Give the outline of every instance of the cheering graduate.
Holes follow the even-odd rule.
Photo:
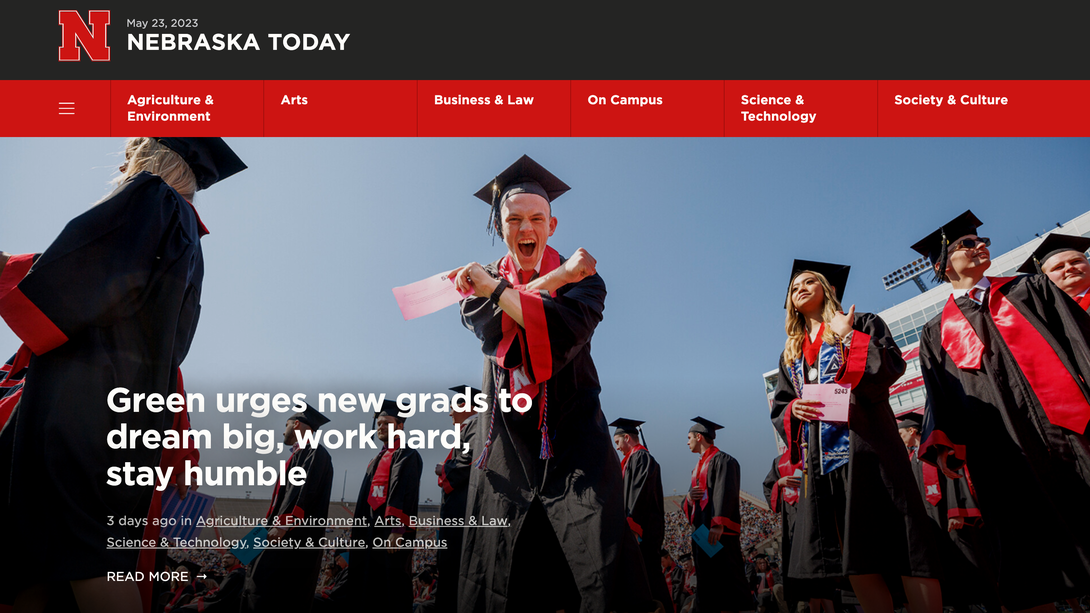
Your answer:
[[[688,435],[688,448],[700,457],[692,473],[691,486],[683,504],[683,511],[694,529],[692,546],[697,578],[696,599],[693,611],[697,613],[750,610],[754,609],[754,601],[746,581],[745,566],[740,547],[741,518],[740,513],[740,471],[738,462],[714,445],[715,431],[723,427],[702,417],[696,417]]]
[[[446,522],[465,521],[467,493],[473,455],[475,424],[478,414],[472,410],[473,400],[482,390],[463,385],[450,388],[453,392],[462,393],[469,392],[468,403],[461,403],[458,410],[452,407],[451,416],[453,423],[461,429],[463,447],[451,450],[444,462],[436,467],[439,485],[443,491],[439,516]],[[465,528],[445,525],[437,530],[437,538],[446,543],[446,548],[437,552],[438,579],[435,594],[435,610],[445,613],[452,613],[457,610],[457,594],[460,559]]]
[[[325,448],[317,444],[301,447],[301,433],[317,431],[330,420],[308,404],[306,410],[287,420],[283,443],[292,446],[292,454],[285,471],[301,466],[307,472],[304,485],[277,485],[266,518],[270,523],[267,537],[273,545],[263,551],[252,563],[242,606],[242,612],[257,612],[290,610],[306,610],[310,605],[321,569],[322,551],[314,545],[325,535],[325,527],[306,524],[313,520],[327,519],[334,471],[330,455]]]
[[[900,417],[899,433],[906,447],[925,507],[936,531],[943,561],[942,592],[944,605],[962,607],[974,604],[984,604],[989,611],[1000,609],[1000,604],[995,584],[990,537],[983,524],[980,511],[975,502],[968,479],[949,479],[934,466],[921,461],[918,456],[922,418],[915,412]]]
[[[153,571],[154,552],[128,548],[106,548],[109,538],[143,538],[159,532],[107,523],[109,517],[143,518],[158,514],[159,495],[151,485],[107,485],[107,469],[128,464],[138,467],[172,466],[175,477],[182,472],[178,460],[197,457],[193,450],[162,451],[140,447],[113,451],[104,444],[108,433],[124,424],[131,431],[163,431],[188,427],[186,413],[140,411],[114,412],[107,405],[108,392],[121,386],[133,393],[166,395],[182,391],[179,367],[187,353],[197,325],[203,270],[200,237],[207,233],[190,202],[197,191],[246,168],[220,138],[140,138],[128,140],[118,188],[89,210],[72,220],[43,254],[0,255],[0,315],[25,344],[18,353],[27,359],[28,370],[14,426],[9,491],[0,496],[9,506],[0,515],[8,526],[49,525],[49,530],[10,530],[7,549],[22,552],[18,565],[0,573],[0,591],[29,609],[41,606],[58,591],[45,583],[69,582],[82,611],[136,612],[151,606],[150,583],[106,582],[107,571]]]
[[[789,447],[791,463],[801,462],[803,476],[794,527],[789,544],[785,539],[784,572],[787,597],[793,600],[803,597],[792,593],[792,579],[828,579],[847,576],[866,613],[891,612],[895,606],[883,576],[900,577],[910,606],[915,613],[941,611],[937,546],[889,403],[889,388],[905,370],[904,360],[885,323],[873,314],[842,311],[840,304],[850,267],[795,259],[790,279],[785,329],[788,336],[781,359],[771,415],[774,425]],[[822,422],[821,402],[803,397],[807,385],[850,385],[849,422]]]
[[[1085,521],[1085,509],[1090,508],[1090,450],[1085,432],[1090,415],[1088,380],[1090,376],[1090,316],[1043,274],[994,279],[984,276],[990,264],[989,241],[976,236],[981,222],[968,210],[912,247],[930,258],[939,277],[950,282],[954,290],[940,316],[927,323],[921,334],[920,359],[927,396],[920,458],[939,467],[951,479],[961,478],[954,470],[968,458],[981,515],[998,536],[998,585],[1003,605],[1012,610],[1026,609],[1090,592],[1090,523]],[[1045,540],[1026,526],[1029,521],[1061,536]]]
[[[352,546],[349,559],[348,600],[342,611],[411,611],[413,602],[412,544],[404,542],[415,540],[416,530],[411,523],[418,513],[419,490],[423,464],[421,456],[416,450],[405,448],[403,433],[405,418],[401,417],[396,402],[385,399],[377,417],[376,437],[384,444],[382,450],[369,464],[361,486],[355,509],[356,521],[366,519],[366,526],[355,526],[351,532]]]
[[[1090,238],[1052,233],[1047,236],[1033,253],[1017,271],[1030,274],[1037,273],[1047,275],[1062,291],[1079,303],[1083,310],[1090,310],[1090,264],[1085,253],[1090,247]]]
[[[477,421],[478,470],[471,471],[467,516],[510,522],[504,530],[467,530],[461,565],[460,611],[634,611],[650,611],[654,608],[636,539],[626,525],[620,468],[599,403],[600,384],[590,353],[590,340],[604,310],[605,284],[595,272],[596,261],[582,248],[567,260],[545,244],[558,225],[550,203],[570,188],[525,155],[475,194],[491,206],[490,230],[501,233],[509,254],[485,267],[473,262],[450,273],[461,290],[474,292],[461,305],[462,323],[479,338],[486,359],[482,390],[491,398],[491,410]],[[526,412],[501,411],[500,395],[533,399]]]
[[[623,456],[621,463],[624,491],[625,506],[628,523],[639,542],[653,598],[661,603],[665,609],[671,601],[670,593],[663,575],[660,555],[665,532],[665,512],[659,464],[640,441],[642,433],[639,426],[645,422],[620,417],[609,425],[615,428],[614,442],[617,449]]]

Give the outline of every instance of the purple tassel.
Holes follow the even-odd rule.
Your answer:
[[[542,409],[542,424],[541,428],[542,436],[542,441],[539,459],[549,459],[553,457],[551,442],[548,432],[547,421],[547,381],[543,386]]]
[[[495,418],[497,407],[497,399],[498,395],[494,391],[500,389],[497,366],[493,365],[494,380],[493,393],[493,404],[490,417],[489,428],[484,448],[482,452],[474,464],[476,468],[482,470],[486,469],[490,448],[492,443]]]

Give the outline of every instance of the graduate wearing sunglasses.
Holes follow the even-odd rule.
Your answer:
[[[982,517],[998,537],[998,586],[1003,605],[1010,610],[1054,610],[1053,602],[1090,592],[1090,524],[1084,518],[1090,503],[1090,446],[1085,435],[1090,417],[1090,347],[1090,316],[1044,275],[985,277],[991,263],[987,240],[978,236],[977,229],[982,223],[968,210],[912,247],[934,263],[937,279],[951,283],[953,291],[941,314],[926,324],[921,334],[920,359],[928,397],[919,456],[955,480],[962,476],[954,472],[968,459]]]
[[[903,590],[913,613],[938,613],[942,609],[937,545],[889,404],[889,387],[905,372],[906,364],[886,324],[876,315],[841,309],[841,302],[850,267],[796,259],[793,267],[786,306],[786,341],[772,404],[771,419],[789,448],[780,464],[788,464],[782,475],[802,470],[794,529],[783,545],[785,596],[790,600],[826,599],[832,586],[845,578],[867,613],[890,613],[902,604],[891,596]],[[833,419],[832,408],[813,399],[812,393],[822,388],[848,391],[848,422]],[[885,578],[896,581],[891,590]]]

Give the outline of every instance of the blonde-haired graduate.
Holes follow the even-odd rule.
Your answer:
[[[115,191],[69,222],[42,254],[0,255],[0,316],[23,343],[15,362],[28,369],[14,418],[14,448],[10,456],[10,486],[0,496],[0,523],[8,528],[4,551],[20,553],[0,565],[0,602],[14,600],[14,611],[54,610],[73,598],[82,612],[136,613],[150,608],[151,581],[107,580],[109,572],[126,579],[154,570],[155,550],[139,547],[158,536],[158,528],[143,521],[158,516],[161,491],[120,474],[126,464],[148,470],[171,467],[176,478],[187,460],[196,460],[196,450],[112,449],[107,445],[108,434],[124,425],[131,431],[163,431],[189,427],[185,412],[112,411],[107,400],[112,389],[125,388],[129,394],[170,394],[184,391],[179,367],[188,352],[197,325],[204,267],[200,239],[207,232],[191,203],[195,192],[246,168],[221,138],[130,138]]]
[[[786,341],[773,400],[771,419],[788,446],[784,460],[803,472],[793,538],[785,539],[783,557],[786,596],[790,601],[824,597],[837,581],[846,578],[867,613],[890,613],[903,604],[891,595],[903,592],[913,613],[939,613],[942,609],[936,544],[889,402],[889,387],[905,372],[906,364],[886,324],[877,315],[842,310],[841,302],[850,267],[796,259],[793,266],[786,303]],[[833,385],[848,386],[849,409],[847,422],[822,421],[824,404],[810,398],[818,387],[803,393],[808,386]],[[884,577],[901,577],[901,585],[888,586]]]

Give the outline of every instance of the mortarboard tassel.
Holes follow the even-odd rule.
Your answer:
[[[492,199],[487,232],[492,236],[494,246],[495,237],[498,232],[500,206],[499,205],[499,194],[498,177],[494,179],[492,186]]]
[[[553,457],[552,449],[547,424],[547,394],[548,382],[543,383],[542,414],[542,421],[541,425],[542,441],[539,459],[548,459]]]
[[[499,382],[497,366],[493,364],[494,383],[493,390],[493,401],[492,405],[488,432],[484,448],[482,452],[474,464],[476,468],[483,470],[486,468],[491,444],[492,444],[495,419],[497,408],[497,401],[498,395],[495,391],[499,389]]]
[[[637,427],[637,429],[639,433],[640,439],[642,439],[644,447],[649,449],[646,442],[646,438],[642,431],[642,427]]]
[[[938,260],[935,264],[935,278],[936,282],[941,283],[945,282],[945,270],[948,257],[948,253],[947,251],[949,244],[944,228],[940,228],[942,242]]]

